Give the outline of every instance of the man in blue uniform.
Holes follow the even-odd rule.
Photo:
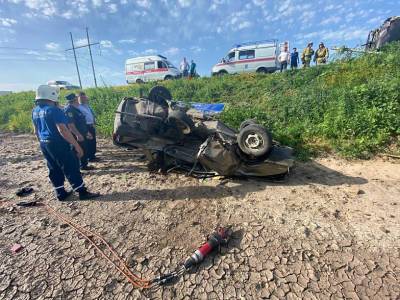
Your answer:
[[[297,51],[297,48],[293,48],[293,53],[292,51],[290,61],[291,65],[291,69],[297,69],[299,62],[299,55]]]
[[[68,103],[64,110],[66,116],[68,121],[68,127],[75,137],[85,154],[80,158],[80,166],[81,170],[88,170],[93,169],[88,166],[88,144],[93,138],[89,131],[86,123],[86,119],[83,113],[79,109],[79,105],[78,98],[73,92],[65,97]]]
[[[94,198],[100,195],[96,193],[90,193],[85,186],[79,168],[79,164],[78,157],[83,157],[83,151],[67,127],[67,120],[62,110],[57,107],[58,99],[58,89],[47,85],[42,85],[38,87],[36,94],[36,105],[32,112],[32,117],[35,133],[40,143],[40,147],[47,162],[50,180],[55,190],[56,196],[60,201],[65,201],[72,193],[72,191],[67,192],[64,187],[64,181],[66,176],[74,191],[79,193],[79,199],[84,200]],[[72,146],[76,152],[72,151]]]
[[[97,147],[96,135],[95,122],[95,116],[93,112],[93,111],[89,105],[89,99],[84,92],[80,92],[78,100],[79,100],[79,109],[84,115],[86,119],[86,123],[89,131],[92,136],[92,139],[88,140],[87,141],[87,156],[89,161],[92,162],[96,162],[100,160],[96,157]]]

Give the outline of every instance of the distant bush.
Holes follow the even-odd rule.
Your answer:
[[[345,157],[353,157],[366,158],[389,147],[399,152],[400,116],[400,43],[392,43],[378,53],[364,54],[354,59],[341,60],[322,66],[301,70],[288,71],[282,74],[247,74],[187,80],[176,80],[159,83],[169,88],[175,99],[190,102],[226,102],[226,108],[221,118],[231,126],[238,127],[244,119],[254,118],[272,130],[276,140],[294,147],[300,156],[307,156],[311,153],[335,151]],[[141,89],[145,95],[155,83],[148,84],[94,89],[87,89],[86,93],[92,100],[92,105],[97,115],[98,129],[103,136],[110,136],[112,132],[114,112],[123,96],[138,96]],[[34,93],[19,93],[0,97],[0,129],[22,132],[30,132],[30,111],[33,105]]]

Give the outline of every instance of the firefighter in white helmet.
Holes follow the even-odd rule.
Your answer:
[[[82,149],[72,135],[67,126],[68,121],[62,110],[57,106],[59,93],[57,88],[46,85],[40,85],[37,90],[35,99],[36,105],[32,112],[32,117],[35,133],[40,143],[40,147],[47,162],[50,180],[54,188],[57,199],[64,202],[72,193],[72,191],[66,191],[64,187],[65,176],[71,185],[74,191],[78,192],[81,200],[91,199],[99,196],[99,194],[89,192],[85,186],[80,172],[78,157],[82,157],[83,153]]]

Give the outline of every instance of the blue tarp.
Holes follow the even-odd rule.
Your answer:
[[[212,104],[204,103],[191,103],[192,108],[207,114],[217,114],[221,113],[224,109],[224,103],[216,103]]]

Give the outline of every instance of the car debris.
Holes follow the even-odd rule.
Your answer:
[[[10,248],[12,249],[10,249],[13,254],[17,254],[19,252],[23,249],[23,246],[20,244],[15,244]]]
[[[174,171],[184,171],[188,175],[199,178],[204,178],[216,176],[251,176],[260,177],[283,176],[287,174],[294,163],[291,148],[283,146],[273,140],[270,132],[254,120],[247,120],[242,123],[238,131],[221,122],[214,114],[200,110],[198,104],[193,107],[181,102],[173,101],[170,91],[162,86],[155,86],[150,91],[148,96],[144,98],[126,97],[121,101],[117,109],[114,124],[113,141],[116,146],[140,149],[145,153],[150,171],[156,171],[160,170],[166,173]]]

